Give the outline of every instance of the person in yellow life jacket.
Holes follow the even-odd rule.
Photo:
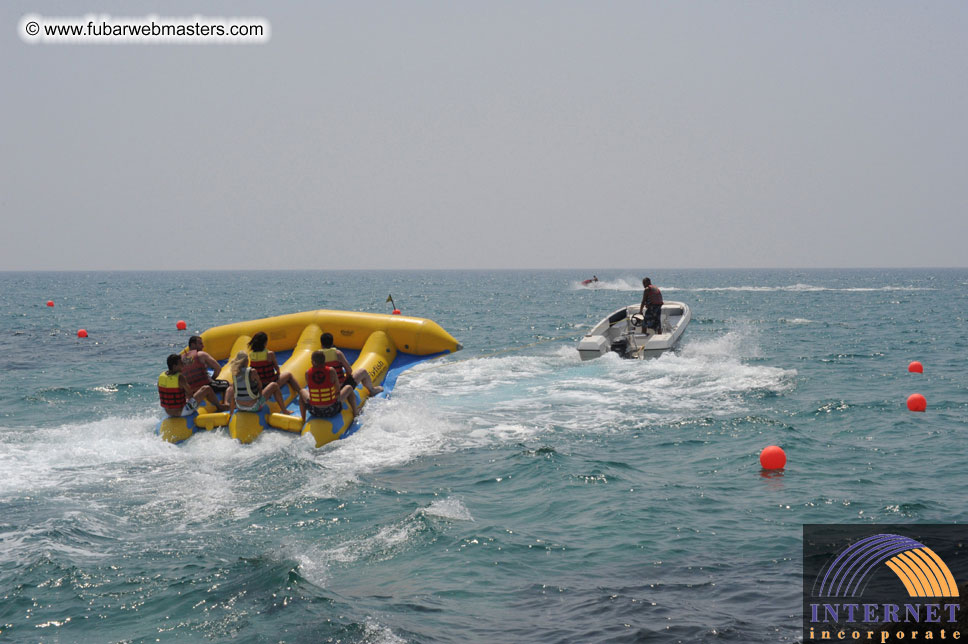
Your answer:
[[[229,407],[217,401],[218,395],[224,393],[229,383],[223,380],[213,380],[207,370],[212,368],[214,375],[218,375],[222,366],[209,354],[202,350],[204,346],[201,336],[190,336],[187,349],[182,352],[182,373],[187,381],[194,395],[209,400],[209,389],[217,402],[216,407],[218,411],[225,411]]]
[[[324,350],[315,350],[311,356],[312,366],[306,373],[307,386],[300,391],[300,413],[302,420],[306,421],[307,412],[314,417],[325,418],[336,416],[342,411],[342,402],[348,401],[353,417],[357,415],[356,398],[352,388],[349,384],[340,383],[336,369],[327,364],[327,355]]]
[[[646,277],[643,281],[644,290],[639,312],[640,316],[645,309],[642,332],[645,333],[647,329],[652,328],[656,334],[661,334],[661,310],[663,303],[663,299],[659,288],[653,285],[650,278]]]
[[[362,368],[353,371],[343,352],[333,346],[334,342],[332,334],[328,333],[323,333],[320,338],[322,350],[326,356],[326,364],[336,370],[341,384],[347,384],[354,390],[359,382],[367,389],[371,397],[383,391],[383,386],[374,386],[368,372]]]
[[[182,357],[177,354],[170,354],[167,359],[168,370],[160,374],[158,380],[158,388],[160,404],[169,417],[188,416],[198,408],[200,398],[216,406],[220,404],[210,388],[202,394],[202,389],[194,393],[182,372]]]
[[[266,384],[276,382],[280,388],[288,384],[293,392],[297,391],[296,382],[290,372],[281,371],[274,352],[267,350],[268,335],[264,332],[257,332],[249,341],[249,361],[250,367],[256,370],[262,383]]]
[[[249,366],[249,357],[245,351],[239,351],[229,364],[232,375],[232,381],[226,392],[226,402],[230,408],[240,411],[253,412],[259,412],[266,406],[268,397],[273,397],[279,406],[280,412],[285,413],[284,400],[278,385],[274,382],[263,385],[256,370]]]

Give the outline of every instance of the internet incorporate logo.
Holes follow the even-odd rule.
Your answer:
[[[913,642],[968,639],[962,629],[967,621],[955,574],[967,579],[966,562],[968,558],[968,527],[956,525],[918,525],[898,526],[842,525],[804,525],[804,642],[824,641]]]
[[[816,597],[857,597],[861,595],[868,579],[878,566],[884,564],[894,572],[903,584],[910,597],[958,597],[959,593],[953,576],[948,567],[934,551],[914,539],[894,534],[878,534],[861,540],[843,550],[826,570],[815,593]]]

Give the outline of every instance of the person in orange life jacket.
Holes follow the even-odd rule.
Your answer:
[[[284,401],[278,384],[274,382],[263,385],[257,371],[249,366],[248,354],[244,351],[239,351],[229,364],[232,375],[232,382],[226,392],[226,402],[230,407],[239,411],[258,412],[266,405],[268,396],[274,397],[282,413],[285,413]]]
[[[333,346],[333,336],[329,333],[323,333],[320,338],[322,349],[326,356],[326,364],[337,371],[341,384],[347,384],[354,390],[359,382],[366,388],[371,396],[375,396],[384,390],[382,386],[374,386],[368,372],[362,368],[353,371],[343,352]]]
[[[220,404],[210,388],[203,388],[193,392],[186,378],[182,373],[182,357],[177,354],[170,354],[167,359],[168,370],[160,374],[158,380],[158,388],[161,405],[165,410],[169,417],[177,417],[189,415],[196,410],[200,399],[204,400],[216,406]]]
[[[342,402],[347,400],[354,418],[357,412],[355,395],[351,386],[345,383],[340,383],[336,369],[329,365],[327,361],[327,353],[323,350],[315,350],[311,356],[312,367],[306,373],[307,386],[300,391],[300,412],[301,418],[305,423],[307,412],[314,417],[326,418],[338,415],[342,410]]]
[[[653,328],[656,334],[661,334],[661,310],[663,303],[663,299],[660,291],[657,286],[652,285],[651,279],[647,277],[643,279],[644,292],[640,306],[639,314],[640,316],[645,308],[645,314],[643,324],[643,333],[649,328]]]
[[[249,354],[250,366],[257,371],[261,381],[266,384],[276,382],[280,388],[288,384],[292,392],[297,392],[297,384],[290,372],[281,372],[274,352],[266,349],[268,338],[266,332],[257,332],[250,340],[248,344],[250,350]]]
[[[190,336],[187,350],[183,351],[181,358],[183,363],[182,373],[185,377],[194,395],[199,395],[207,400],[208,396],[204,390],[209,388],[217,400],[219,394],[224,393],[229,383],[223,380],[213,380],[207,371],[210,367],[216,376],[220,371],[222,367],[211,355],[202,350],[204,346],[201,336]],[[220,411],[224,411],[229,408],[218,401],[216,408]]]

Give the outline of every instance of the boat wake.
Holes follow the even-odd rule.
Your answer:
[[[936,289],[928,287],[898,286],[864,287],[857,287],[841,288],[817,286],[806,284],[798,283],[793,285],[777,286],[762,286],[746,285],[742,286],[686,288],[671,286],[663,287],[663,291],[708,292],[828,292],[879,292],[908,291],[931,291]]]
[[[745,359],[758,357],[760,351],[751,327],[742,327],[711,339],[686,341],[680,351],[647,361],[628,361],[610,353],[595,361],[580,362],[572,346],[561,346],[541,355],[477,359],[406,374],[407,383],[395,403],[405,405],[418,401],[428,410],[428,426],[447,427],[440,435],[440,448],[457,449],[483,446],[488,443],[519,441],[564,429],[580,433],[622,431],[628,428],[671,424],[695,418],[743,413],[749,406],[748,397],[770,392],[778,394],[794,388],[797,371],[747,363]]]
[[[845,293],[860,292],[903,292],[932,291],[936,288],[898,285],[889,285],[870,287],[833,287],[819,286],[802,283],[797,283],[790,285],[767,286],[747,285],[712,287],[683,287],[672,285],[659,285],[663,292],[752,292],[757,293],[780,292],[841,292]],[[571,290],[631,291],[642,293],[641,278],[619,278],[614,280],[602,280],[585,285],[580,281],[571,282]]]

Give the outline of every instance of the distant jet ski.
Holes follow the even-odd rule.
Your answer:
[[[584,280],[580,283],[584,286],[586,286],[592,283],[598,282],[600,280],[596,277],[598,276],[593,276],[593,278]]]
[[[602,320],[581,339],[577,348],[582,361],[597,358],[611,351],[615,352],[624,358],[637,359],[653,358],[676,347],[691,319],[691,312],[689,306],[681,302],[668,301],[663,304],[660,319],[662,332],[657,334],[653,329],[643,330],[643,316],[638,313],[640,304],[629,305],[614,312]]]

